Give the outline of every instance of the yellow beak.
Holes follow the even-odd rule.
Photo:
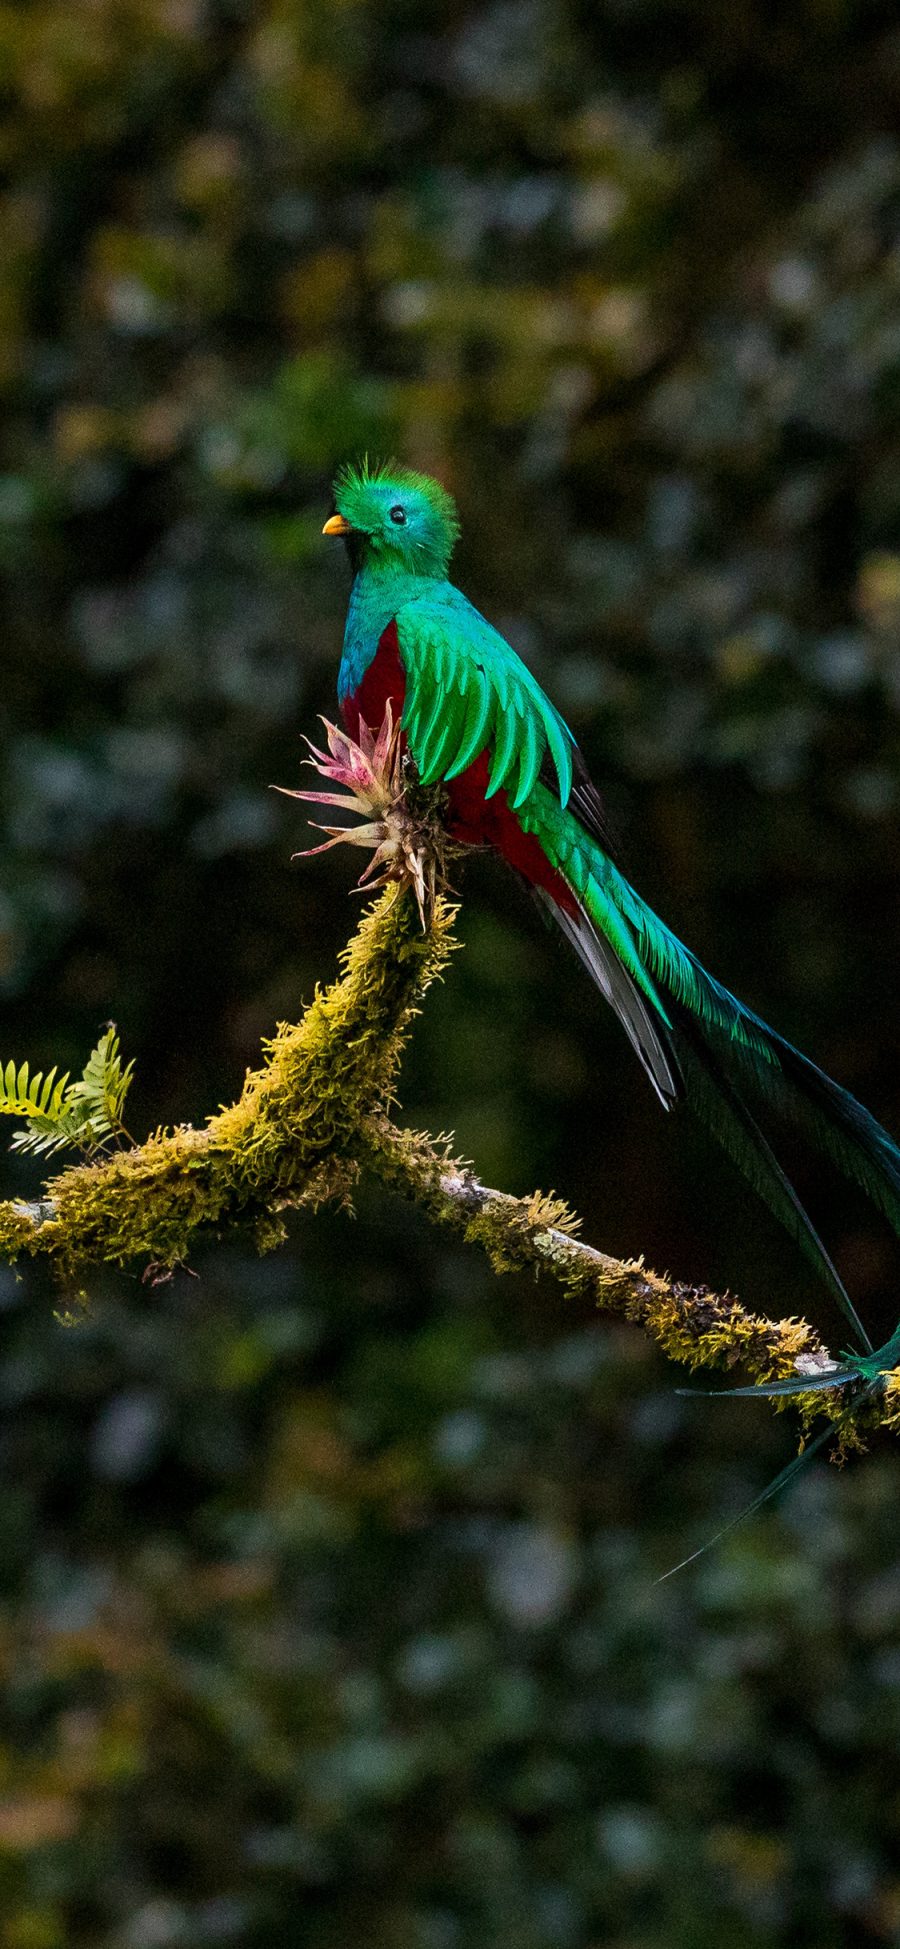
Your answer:
[[[335,513],[326,521],[321,533],[326,536],[344,536],[352,532],[352,526],[341,514]]]

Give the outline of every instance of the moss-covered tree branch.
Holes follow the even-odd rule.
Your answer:
[[[247,1073],[240,1097],[201,1128],[182,1126],[155,1134],[140,1146],[64,1171],[49,1181],[40,1204],[0,1203],[0,1255],[11,1260],[24,1252],[46,1254],[68,1277],[85,1273],[91,1266],[149,1260],[169,1265],[185,1260],[200,1235],[221,1232],[238,1222],[253,1223],[264,1243],[276,1241],[286,1207],[345,1193],[357,1167],[358,1132],[364,1118],[391,1104],[401,1052],[424,992],[447,962],[454,909],[438,901],[428,933],[422,933],[413,905],[390,889],[366,915],[345,953],[343,977],[315,997],[297,1025],[283,1025],[265,1046],[262,1066]]]
[[[755,1382],[797,1375],[797,1361],[825,1357],[817,1333],[806,1321],[790,1316],[771,1318],[749,1311],[734,1296],[660,1275],[637,1260],[614,1259],[576,1237],[579,1222],[560,1200],[538,1193],[522,1199],[489,1188],[428,1135],[400,1129],[390,1120],[399,1063],[411,1023],[431,982],[442,974],[452,947],[453,906],[439,899],[424,933],[412,902],[390,887],[366,915],[344,954],[342,976],[314,998],[297,1025],[283,1025],[264,1047],[261,1066],[247,1073],[241,1095],[202,1127],[180,1126],[102,1160],[62,1171],[49,1181],[40,1202],[0,1202],[0,1256],[46,1255],[67,1281],[83,1280],[92,1267],[140,1262],[169,1266],[184,1262],[197,1242],[238,1225],[251,1225],[261,1250],[280,1241],[287,1209],[346,1195],[364,1170],[484,1251],[496,1272],[530,1269],[548,1274],[569,1296],[590,1301],[642,1327],[670,1358],[690,1367],[737,1367]],[[887,1377],[880,1397],[870,1397],[861,1418],[900,1428],[900,1372]],[[854,1418],[837,1395],[799,1396],[801,1414],[832,1413],[845,1435]]]

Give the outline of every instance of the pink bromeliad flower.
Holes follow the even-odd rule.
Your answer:
[[[328,747],[325,751],[304,738],[311,756],[304,760],[337,790],[311,790],[279,788],[284,794],[316,806],[331,806],[361,819],[364,823],[339,826],[310,822],[329,836],[320,844],[294,854],[294,858],[315,856],[343,843],[372,850],[372,856],[359,879],[358,890],[365,891],[394,882],[413,887],[423,927],[434,900],[437,872],[442,865],[446,846],[432,808],[413,806],[410,789],[415,787],[415,771],[406,749],[400,724],[394,725],[390,700],[377,736],[360,717],[359,741],[322,716]]]

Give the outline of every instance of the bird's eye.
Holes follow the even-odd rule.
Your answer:
[[[404,525],[407,518],[405,509],[402,505],[398,504],[392,507],[389,511],[389,516],[392,522],[397,525]]]

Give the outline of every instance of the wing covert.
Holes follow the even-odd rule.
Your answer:
[[[403,723],[423,784],[456,777],[486,748],[491,756],[486,797],[504,787],[515,810],[530,796],[544,766],[545,783],[549,770],[560,801],[565,806],[572,788],[574,744],[567,726],[521,659],[501,635],[461,596],[455,601],[430,597],[404,604],[395,618],[400,651],[407,679]]]

